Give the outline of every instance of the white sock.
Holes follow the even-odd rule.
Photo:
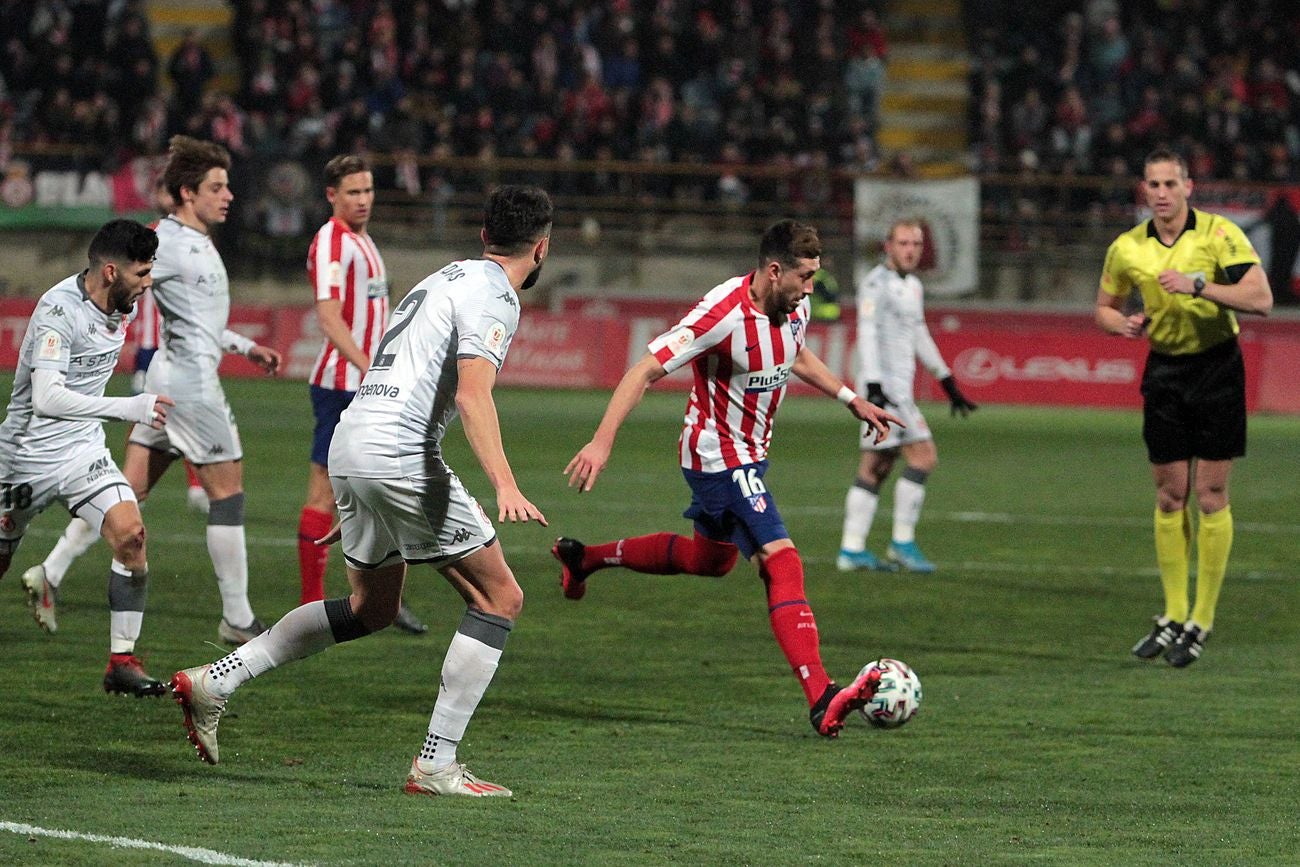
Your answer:
[[[900,477],[895,484],[894,493],[894,516],[892,540],[901,543],[912,542],[915,538],[915,530],[926,494],[926,486],[906,478]]]
[[[136,641],[141,633],[143,617],[143,611],[110,611],[110,654],[128,654],[133,653]]]
[[[110,565],[108,596],[110,611],[110,653],[123,654],[132,653],[141,632],[147,591],[148,565],[133,571],[114,557]]]
[[[856,484],[849,489],[845,502],[845,515],[842,534],[841,549],[848,551],[863,551],[866,547],[866,542],[877,509],[879,496]]]
[[[223,616],[230,625],[239,628],[247,627],[255,618],[247,595],[248,579],[244,526],[220,525],[209,524],[207,528],[207,545],[217,578],[223,609]]]
[[[54,587],[58,587],[72,562],[90,548],[99,537],[87,522],[78,517],[74,517],[67,526],[54,547],[43,562],[47,581]]]
[[[426,743],[435,742],[436,746],[432,760],[420,756],[421,770],[428,772],[446,766],[455,760],[456,746],[462,738],[471,718],[495,673],[502,651],[458,631],[454,636],[444,659],[438,698],[430,721]]]
[[[324,601],[315,601],[301,605],[287,613],[269,629],[238,648],[235,652],[246,666],[249,679],[286,663],[315,654],[336,643],[328,618]]]

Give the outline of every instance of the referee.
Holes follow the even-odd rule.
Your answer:
[[[1273,295],[1258,256],[1240,228],[1223,217],[1188,207],[1193,184],[1183,157],[1161,148],[1145,157],[1142,190],[1153,217],[1119,236],[1108,249],[1096,303],[1096,322],[1105,332],[1131,339],[1147,338],[1151,346],[1140,389],[1144,400],[1143,433],[1157,491],[1154,531],[1156,556],[1166,607],[1149,634],[1131,650],[1138,658],[1151,659],[1162,654],[1171,666],[1184,667],[1199,658],[1211,630],[1234,534],[1228,488],[1233,459],[1246,454],[1245,376],[1235,313],[1269,314]],[[1189,602],[1189,560],[1193,530],[1188,501],[1194,485],[1199,514],[1196,528],[1197,588],[1194,608]],[[1142,310],[1126,315],[1126,301],[1133,291],[1139,294]]]

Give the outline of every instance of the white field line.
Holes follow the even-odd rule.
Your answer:
[[[291,867],[290,862],[275,862],[247,859],[204,848],[181,846],[174,846],[138,839],[45,828],[21,823],[0,821],[0,830],[27,835],[104,844],[117,848],[137,849],[158,851],[176,855],[204,864],[217,865],[234,865],[238,867]]]

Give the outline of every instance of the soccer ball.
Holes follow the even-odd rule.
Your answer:
[[[922,687],[918,677],[907,664],[893,658],[883,658],[867,664],[859,673],[859,677],[874,668],[880,671],[879,685],[874,695],[859,712],[871,725],[881,728],[896,728],[908,722],[916,713],[922,698]]]

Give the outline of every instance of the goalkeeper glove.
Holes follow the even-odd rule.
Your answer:
[[[881,384],[877,382],[869,382],[867,385],[867,400],[874,405],[881,409],[885,409],[889,406],[897,406],[894,402],[887,397],[883,391]]]
[[[939,382],[946,393],[950,402],[952,416],[956,416],[959,412],[963,418],[979,408],[961,392],[953,376],[949,375]]]

